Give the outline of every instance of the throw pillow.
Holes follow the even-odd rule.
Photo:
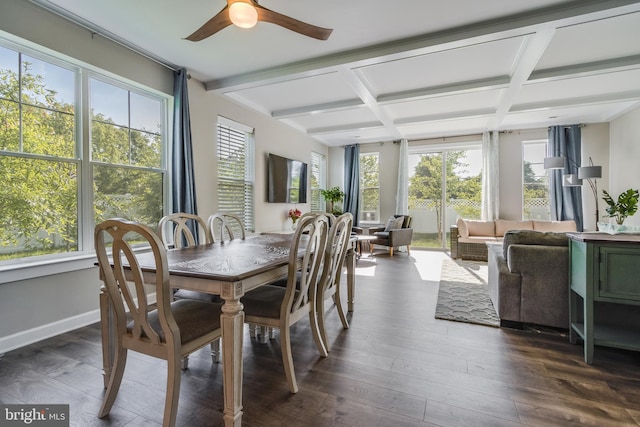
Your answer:
[[[387,232],[395,229],[399,229],[402,228],[403,220],[404,222],[404,217],[401,216],[397,218],[392,216],[388,220],[384,231]]]

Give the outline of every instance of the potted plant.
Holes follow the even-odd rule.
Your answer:
[[[603,200],[609,205],[606,209],[608,216],[615,219],[617,225],[622,225],[626,218],[633,215],[637,212],[638,207],[639,191],[636,189],[629,189],[618,196],[617,201],[612,198],[607,191],[603,190]]]
[[[321,189],[320,192],[323,197],[326,201],[330,203],[330,209],[333,214],[338,215],[343,213],[339,208],[334,207],[335,202],[340,202],[343,200],[345,193],[337,186],[333,187],[333,188],[326,190]]]

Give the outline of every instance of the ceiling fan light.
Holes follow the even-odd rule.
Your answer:
[[[233,24],[241,28],[251,28],[255,26],[257,22],[258,18],[258,13],[256,9],[251,4],[240,1],[237,1],[229,6],[229,18]]]

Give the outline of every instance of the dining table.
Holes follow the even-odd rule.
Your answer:
[[[244,316],[242,298],[245,293],[256,288],[273,282],[286,275],[288,270],[289,250],[293,236],[291,233],[264,233],[229,241],[167,250],[167,257],[171,286],[175,288],[187,289],[219,295],[224,300],[221,317],[224,409],[223,419],[226,427],[242,425],[242,390],[243,368],[242,348],[244,339]],[[108,295],[103,285],[100,295],[100,305],[102,329],[103,363],[105,388],[110,376],[114,354],[113,314]],[[355,294],[355,256],[356,238],[351,238],[345,261],[347,273],[347,289],[348,311],[352,312]],[[155,263],[151,252],[136,254],[147,283],[154,283],[155,275]]]

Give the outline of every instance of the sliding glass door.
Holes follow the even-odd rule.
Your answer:
[[[468,219],[479,219],[481,215],[481,146],[468,146],[464,148],[444,149],[437,151],[415,151],[409,154],[409,212],[413,217],[414,236],[412,246],[419,247],[445,249],[449,247],[449,227],[454,224],[458,216]]]

